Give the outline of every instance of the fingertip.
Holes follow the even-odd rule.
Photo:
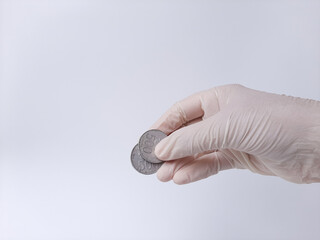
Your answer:
[[[182,185],[190,183],[191,181],[190,177],[184,172],[183,171],[179,171],[174,175],[173,180],[173,182],[178,185]]]
[[[157,158],[160,159],[162,158],[160,158],[161,156],[161,148],[159,146],[160,143],[156,145],[154,152]]]
[[[162,182],[167,182],[171,180],[172,178],[172,177],[168,171],[162,166],[157,172],[157,176],[158,180],[160,180]]]
[[[158,174],[157,172],[157,177],[159,181],[163,182],[167,182],[171,180],[171,179],[166,176],[162,174]]]
[[[164,152],[164,147],[166,143],[164,142],[167,140],[163,140],[161,141],[156,146],[154,152],[157,158],[161,160],[167,160],[166,157],[167,159],[167,155],[165,151]]]

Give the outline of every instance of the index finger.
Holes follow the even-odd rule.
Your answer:
[[[162,131],[168,135],[174,131],[178,129],[184,125],[197,119],[202,118],[208,114],[212,115],[218,111],[219,109],[218,101],[214,89],[210,89],[205,91],[199,92],[188,97],[176,103],[166,112],[153,124],[151,128],[158,129]]]

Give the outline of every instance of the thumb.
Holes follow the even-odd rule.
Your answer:
[[[174,132],[170,135],[162,140],[155,148],[155,153],[158,158],[162,160],[172,160],[194,155],[202,152],[216,150],[222,148],[227,148],[228,144],[226,140],[228,135],[229,119],[226,119],[222,113],[220,112],[202,121],[182,128]]]

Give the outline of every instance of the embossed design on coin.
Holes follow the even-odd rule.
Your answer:
[[[139,147],[141,155],[142,158],[147,161],[151,163],[161,163],[162,161],[157,158],[154,153],[155,147],[161,140],[167,136],[166,134],[159,130],[155,129],[154,129],[146,132],[142,135],[139,141]]]
[[[140,154],[139,146],[137,143],[133,149],[131,153],[131,162],[133,167],[140,173],[147,175],[149,175],[157,172],[157,171],[161,166],[163,163],[164,162],[158,163],[151,163],[146,161],[142,158]]]

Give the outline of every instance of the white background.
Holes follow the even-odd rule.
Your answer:
[[[155,176],[143,176],[134,171],[130,163],[130,152],[140,136],[173,103],[195,92],[223,84],[238,83],[254,89],[320,100],[320,1],[256,1],[213,1],[131,1],[58,0],[52,1],[35,1],[0,0],[0,200],[0,240],[103,239],[286,239],[320,239],[320,184],[296,185],[274,177],[261,176],[245,170],[229,170],[199,182],[183,186],[159,182]]]

